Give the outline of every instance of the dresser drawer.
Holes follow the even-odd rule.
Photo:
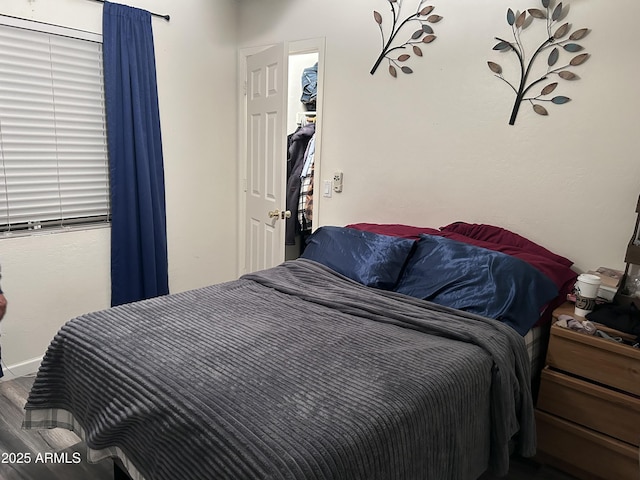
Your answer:
[[[579,424],[636,446],[640,445],[640,398],[615,391],[568,376],[551,370],[547,367],[543,370],[537,405],[539,409]]]
[[[562,463],[568,463],[575,466],[574,474],[585,479],[622,480],[637,480],[640,476],[638,448],[610,438],[543,412],[536,410],[536,422],[538,438],[538,450],[543,454],[541,458],[556,458]]]
[[[554,325],[551,329],[551,333],[547,358],[547,364],[564,371],[640,396],[640,350],[626,345],[619,344],[613,341],[581,333]]]

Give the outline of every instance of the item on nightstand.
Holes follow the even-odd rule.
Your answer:
[[[584,317],[594,310],[598,290],[602,282],[599,276],[591,274],[582,274],[578,276],[575,286],[576,303],[575,304],[575,314]]]
[[[638,283],[640,268],[640,245],[638,241],[640,238],[640,198],[639,196],[635,211],[637,214],[633,234],[627,248],[624,260],[626,264],[624,275],[618,292],[615,299],[615,303],[626,305],[633,304],[640,308],[640,293],[638,290]]]
[[[602,338],[619,343],[623,343],[623,338],[621,337],[616,337],[612,336],[605,332],[600,330],[596,332],[596,335]]]
[[[587,273],[598,276],[601,280],[601,284],[598,290],[597,298],[606,302],[612,302],[621,284],[622,279],[624,275],[623,271],[607,267],[598,267],[597,269],[588,271]]]
[[[558,316],[557,322],[554,324],[561,327],[566,328],[590,335],[594,335],[597,333],[597,329],[595,325],[591,322],[587,320],[581,322],[569,315],[563,314]]]
[[[636,296],[636,297],[640,295],[640,274],[636,273],[634,274],[630,274],[627,278],[625,284],[625,294],[629,296]]]
[[[587,315],[588,320],[605,325],[616,330],[640,337],[640,311],[636,305],[632,303],[627,305],[620,305],[610,304],[602,305]]]
[[[600,285],[597,296],[597,301],[607,302],[608,303],[613,302],[616,295],[619,289],[617,288],[610,287],[606,285]]]
[[[597,269],[586,273],[598,276],[601,280],[603,286],[611,287],[616,289],[619,287],[624,274],[623,271],[607,267],[598,267]]]

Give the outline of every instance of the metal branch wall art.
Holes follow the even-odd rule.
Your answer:
[[[432,43],[436,38],[433,29],[430,24],[435,24],[443,18],[436,14],[432,14],[435,6],[424,6],[425,0],[420,0],[415,12],[402,20],[401,14],[404,0],[387,0],[391,9],[392,21],[391,30],[387,38],[383,29],[383,16],[377,11],[373,12],[375,21],[379,27],[382,39],[382,50],[370,72],[372,76],[386,57],[389,63],[388,73],[395,78],[398,74],[398,70],[406,74],[410,74],[414,71],[405,63],[413,56],[406,51],[410,46],[414,56],[423,57],[423,52],[421,46]],[[408,39],[401,43],[396,41],[399,33],[406,25],[414,25],[415,28]]]
[[[568,22],[558,26],[569,10],[563,8],[562,1],[553,7],[550,0],[542,0],[543,9],[532,8],[520,13],[509,8],[507,12],[507,22],[511,27],[514,39],[513,43],[496,36],[498,42],[492,49],[504,53],[514,52],[519,62],[520,80],[516,86],[503,76],[502,65],[491,61],[487,62],[490,70],[501,80],[508,84],[515,93],[516,97],[509,123],[514,125],[521,103],[527,100],[538,115],[548,115],[548,111],[541,103],[546,102],[559,105],[569,102],[570,98],[562,95],[550,96],[558,86],[558,82],[552,79],[536,94],[530,92],[533,87],[556,76],[562,80],[573,81],[581,78],[569,69],[583,64],[589,57],[589,53],[580,53],[584,48],[576,42],[584,38],[590,31],[585,28],[576,30],[567,37],[572,27]],[[537,48],[527,61],[525,50],[521,37],[522,32],[536,20],[546,21],[546,38]],[[541,54],[549,50],[546,60],[546,72],[530,80],[534,64]],[[569,54],[579,53],[571,58],[568,63],[560,62],[561,50]]]

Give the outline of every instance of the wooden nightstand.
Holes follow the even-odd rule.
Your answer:
[[[552,324],[546,363],[542,376],[536,411],[536,419],[538,439],[538,461],[548,463],[581,479],[640,480],[640,349],[558,326]],[[579,320],[585,320],[573,314],[573,304],[566,304],[554,311],[554,322],[560,314],[568,314]],[[619,332],[597,325],[609,334],[623,336]]]

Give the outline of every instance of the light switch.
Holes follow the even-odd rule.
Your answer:
[[[332,181],[330,180],[325,180],[323,184],[323,197],[331,197],[332,195]]]

